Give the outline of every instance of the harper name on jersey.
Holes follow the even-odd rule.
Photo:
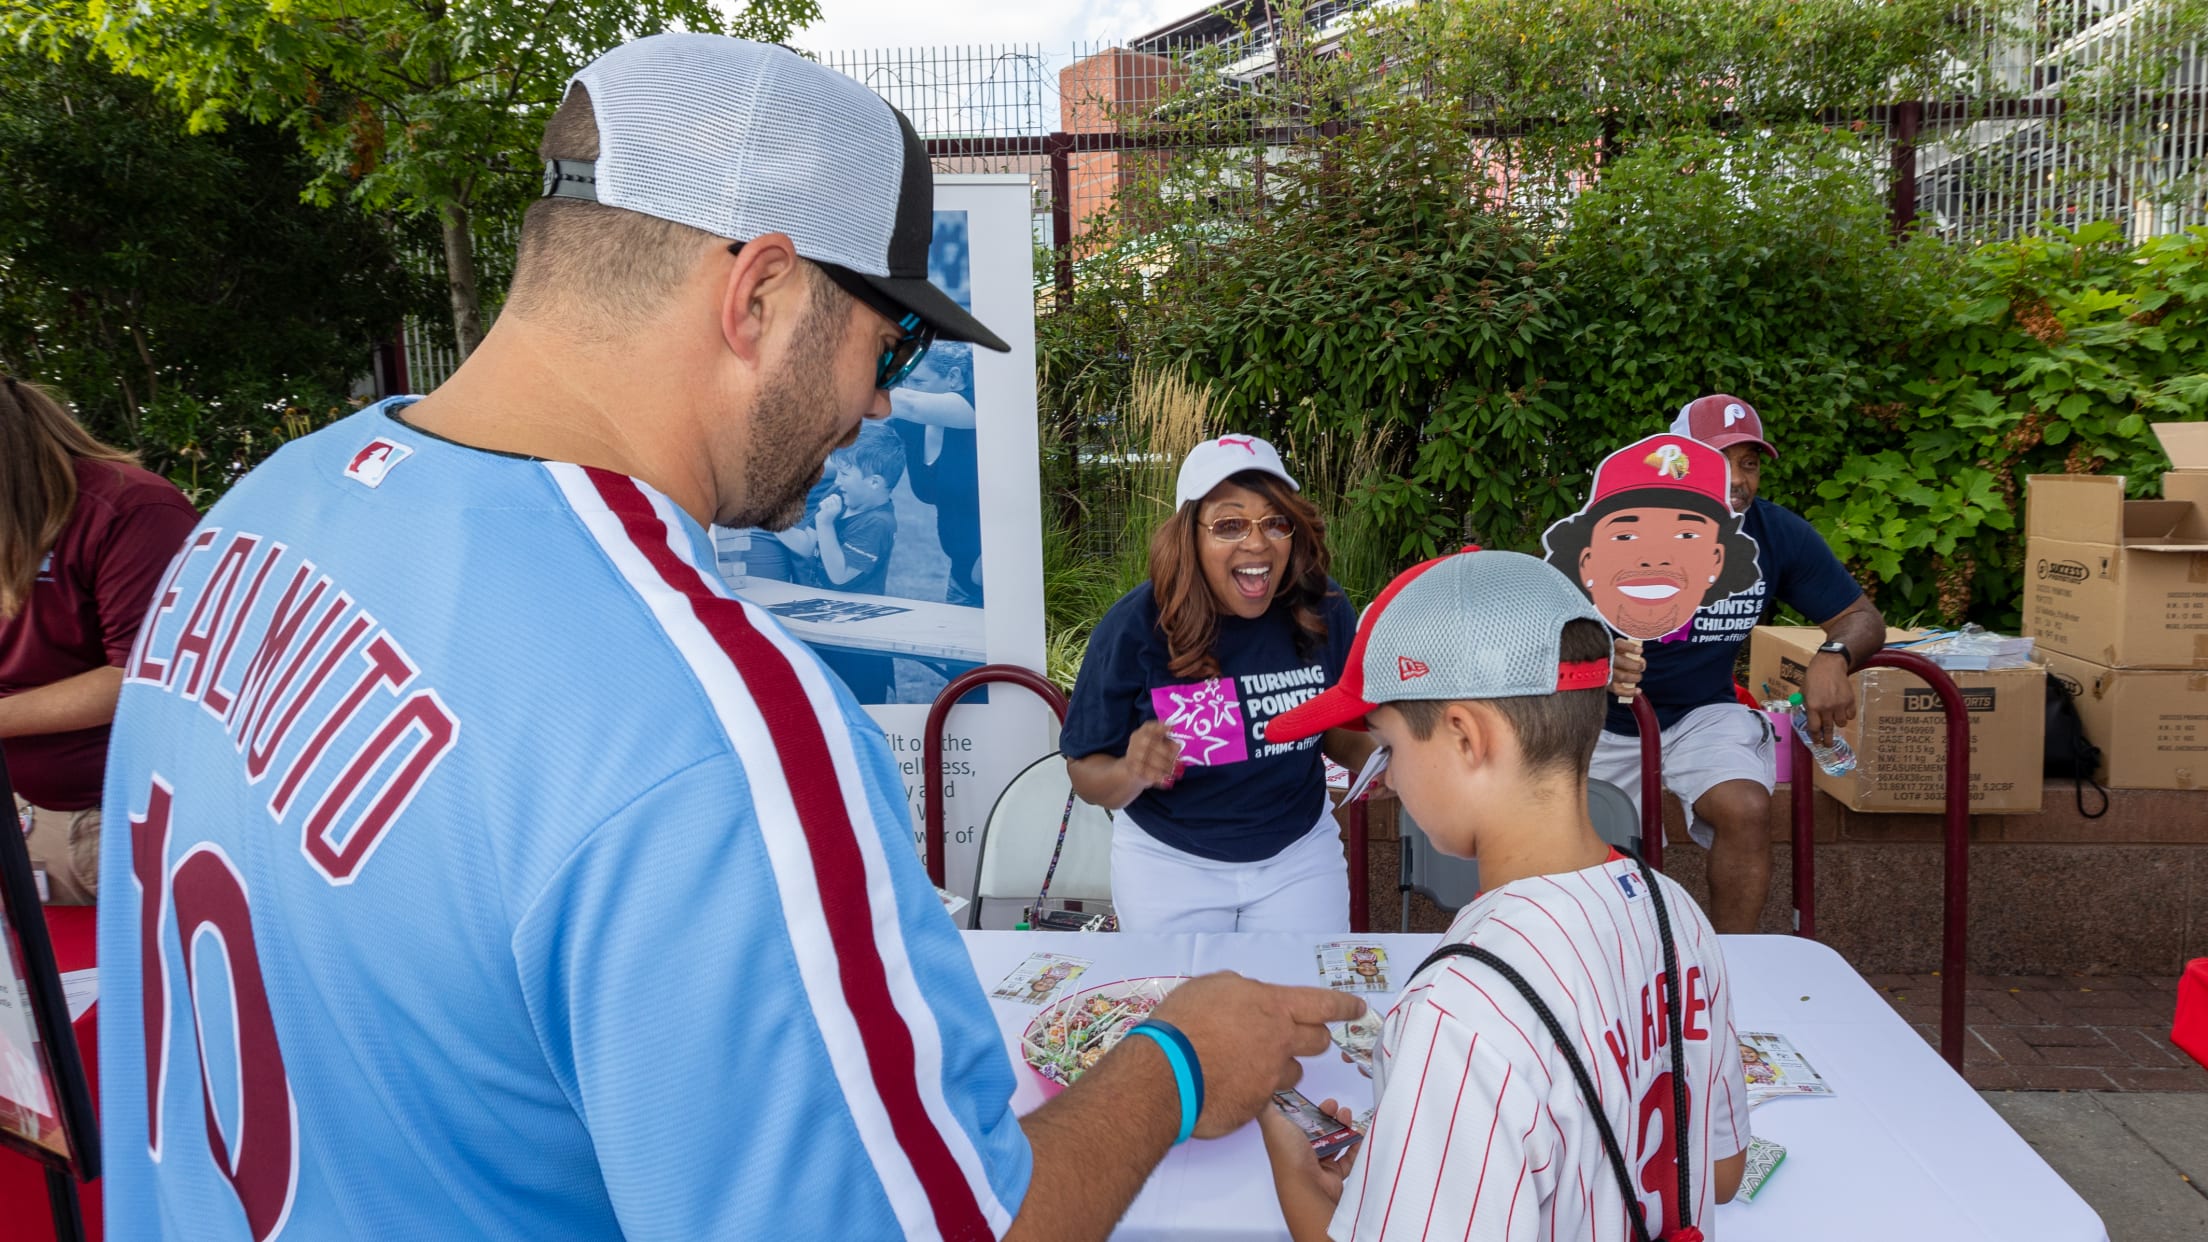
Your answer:
[[[1339,1241],[1445,1236],[1497,1242],[1560,1238],[1616,1242],[1634,1236],[1612,1166],[1568,1064],[1530,1006],[1504,977],[1469,957],[1449,957],[1419,972],[1390,1012],[1375,1057],[1376,1112],[1329,1231]],[[1458,915],[1445,940],[1477,945],[1507,962],[1535,989],[1568,1033],[1596,1086],[1654,1234],[1679,1221],[1675,1101],[1664,960],[1653,903],[1635,863],[1614,860],[1573,873],[1530,877],[1484,893]],[[1660,874],[1682,980],[1680,996],[1695,1224],[1714,1240],[1712,1162],[1741,1152],[1749,1141],[1748,1104],[1722,955],[1706,917],[1682,889]]]
[[[104,1202],[111,1237],[698,1238],[748,1235],[979,1238],[1001,1234],[1026,1191],[1031,1156],[1010,1107],[1011,1066],[966,954],[914,854],[902,785],[883,735],[811,652],[721,583],[707,531],[647,484],[614,473],[469,449],[410,427],[394,401],[288,445],[218,503],[170,567],[130,656],[107,766],[100,930]]]

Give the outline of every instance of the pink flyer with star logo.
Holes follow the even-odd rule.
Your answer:
[[[1242,761],[1250,757],[1243,708],[1236,686],[1231,679],[1215,678],[1201,682],[1153,688],[1151,694],[1155,715],[1181,745],[1183,762],[1194,765],[1214,766]]]

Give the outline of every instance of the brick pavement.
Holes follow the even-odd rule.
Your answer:
[[[2168,1041],[2177,982],[2175,977],[2097,976],[1971,976],[1966,989],[1965,1078],[1979,1090],[2208,1091],[2208,1073]],[[1937,974],[1909,975],[1873,974],[1866,979],[1929,1041],[1937,1047],[1941,980]]]

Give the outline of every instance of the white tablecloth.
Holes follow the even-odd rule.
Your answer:
[[[1786,1034],[1835,1089],[1833,1098],[1774,1101],[1752,1112],[1754,1131],[1788,1148],[1787,1158],[1753,1204],[1740,1200],[1719,1209],[1711,1237],[1729,1242],[1837,1242],[1986,1239],[1990,1242],[2107,1242],[2099,1217],[1838,955],[1824,945],[1789,937],[1723,937],[1739,1028]],[[1136,976],[1193,974],[1228,968],[1272,983],[1317,983],[1315,946],[1336,936],[1267,934],[1171,936],[968,931],[966,943],[984,989],[992,988],[1031,952],[1048,951],[1088,958],[1096,963],[1075,988]],[[1253,1126],[1224,1139],[1182,1145],[1156,1171],[1115,1235],[1119,1239],[1277,1239],[1285,1237],[1262,1148]],[[1333,1094],[1361,1110],[1371,1102],[1369,1082],[1331,1053],[1307,1060],[1303,1092],[1315,1100]],[[1043,1102],[1040,1087],[1017,1055],[1018,1038],[1038,1007],[992,999],[1019,1084],[1014,1107],[1023,1114]],[[1436,943],[1430,935],[1357,937],[1387,946],[1391,976],[1397,983]]]

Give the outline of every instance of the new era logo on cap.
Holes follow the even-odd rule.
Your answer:
[[[1399,655],[1397,660],[1399,680],[1407,681],[1428,676],[1431,670],[1426,663]]]

